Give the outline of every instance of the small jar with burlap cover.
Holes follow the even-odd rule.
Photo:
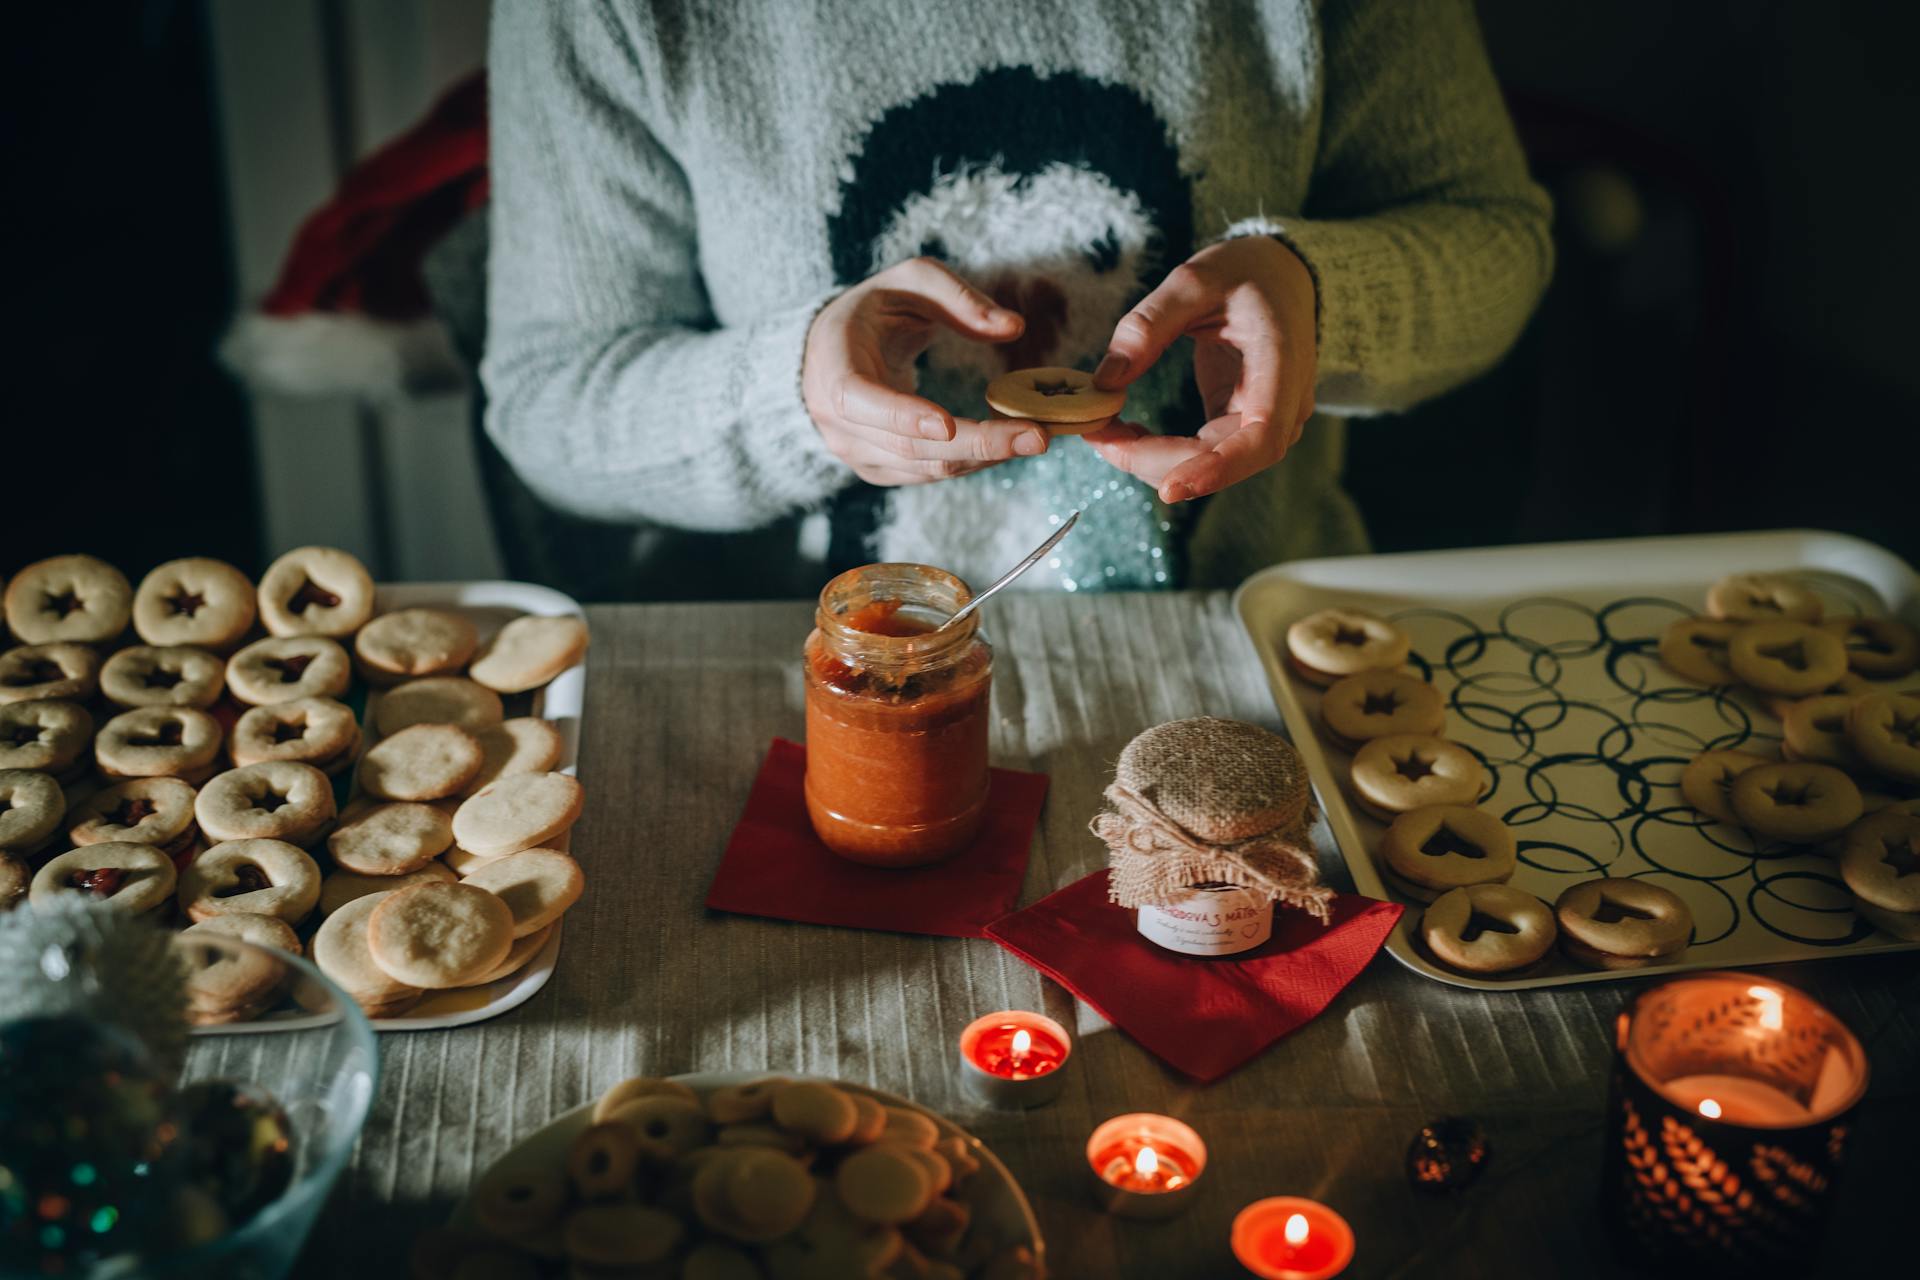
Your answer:
[[[1231,955],[1254,949],[1270,938],[1274,904],[1301,909],[1327,922],[1332,891],[1321,884],[1309,831],[1315,812],[1306,764],[1288,741],[1260,727],[1226,719],[1202,717],[1160,724],[1141,733],[1123,750],[1106,797],[1110,806],[1091,825],[1110,850],[1110,897],[1116,904],[1136,910],[1140,933],[1160,946],[1192,955]]]

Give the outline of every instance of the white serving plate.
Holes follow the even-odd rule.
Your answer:
[[[581,606],[569,596],[541,585],[504,581],[382,584],[376,589],[376,615],[410,607],[455,608],[475,622],[483,643],[511,618],[527,614],[583,616]],[[532,960],[515,974],[483,986],[432,993],[403,1015],[371,1021],[377,1031],[412,1031],[459,1027],[488,1019],[522,1005],[547,983],[558,960],[563,921]],[[510,697],[508,714],[535,714],[551,721],[562,735],[563,749],[556,771],[577,773],[580,725],[584,707],[585,663],[567,670],[543,688],[518,697],[532,700],[530,706],[520,711]],[[233,1035],[302,1029],[319,1024],[321,1019],[291,1011],[246,1022],[194,1028],[196,1035]],[[371,708],[379,692],[368,692],[368,711],[362,715],[368,746],[373,742]],[[567,850],[567,835],[552,843]]]
[[[1702,820],[1678,794],[1679,769],[1706,745],[1777,755],[1780,724],[1745,691],[1700,689],[1665,670],[1654,651],[1660,631],[1674,617],[1703,612],[1706,587],[1726,572],[1783,570],[1814,586],[1830,614],[1895,614],[1920,623],[1920,575],[1886,550],[1850,536],[1820,531],[1778,531],[1323,559],[1276,565],[1247,579],[1234,604],[1264,663],[1276,703],[1313,776],[1330,828],[1361,893],[1410,905],[1385,946],[1399,962],[1440,982],[1486,990],[1511,990],[1914,949],[1919,945],[1878,934],[1857,917],[1830,856],[1755,841],[1741,830]],[[1600,874],[1644,877],[1678,892],[1694,912],[1696,942],[1669,964],[1622,972],[1580,969],[1555,952],[1541,971],[1505,980],[1459,975],[1429,960],[1415,939],[1423,905],[1388,890],[1372,857],[1384,826],[1352,805],[1347,790],[1350,757],[1327,743],[1318,727],[1320,689],[1292,675],[1285,659],[1285,630],[1297,618],[1333,604],[1367,609],[1396,619],[1413,636],[1413,666],[1448,699],[1447,736],[1478,752],[1494,772],[1497,786],[1482,805],[1507,820],[1520,840],[1521,864],[1511,883],[1550,902],[1570,885]],[[1913,689],[1911,676],[1884,687]]]
[[[872,1097],[883,1104],[918,1112],[936,1123],[942,1138],[960,1137],[982,1164],[981,1177],[968,1186],[967,1200],[974,1213],[970,1232],[987,1231],[997,1250],[1025,1243],[1042,1263],[1046,1254],[1039,1224],[1023,1191],[1006,1166],[981,1141],[940,1114],[900,1096],[858,1084],[825,1080],[840,1088]],[[567,1112],[530,1134],[489,1166],[488,1173],[501,1168],[530,1168],[544,1171],[562,1169],[571,1142],[590,1125],[594,1103],[588,1103]],[[704,1097],[716,1089],[770,1077],[770,1072],[700,1072],[671,1077]],[[453,1227],[476,1229],[471,1200],[463,1196],[449,1221]],[[819,1077],[789,1076],[793,1079],[824,1079]]]

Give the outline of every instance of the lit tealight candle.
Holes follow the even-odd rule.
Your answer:
[[[1274,1197],[1249,1204],[1236,1215],[1231,1231],[1231,1248],[1237,1260],[1261,1280],[1326,1280],[1341,1273],[1351,1263],[1355,1246],[1353,1234],[1345,1219],[1322,1203],[1298,1197]]]
[[[1010,1010],[987,1015],[969,1024],[960,1034],[959,1043],[963,1085],[968,1093],[980,1101],[995,1107],[1026,1108],[1050,1102],[1062,1092],[1072,1042],[1065,1028],[1052,1019],[1028,1011]]]
[[[1089,1138],[1086,1150],[1098,1203],[1109,1212],[1121,1217],[1148,1219],[1170,1217],[1184,1209],[1206,1163],[1207,1150],[1204,1142],[1193,1128],[1170,1117],[1144,1113],[1117,1116],[1097,1127]]]

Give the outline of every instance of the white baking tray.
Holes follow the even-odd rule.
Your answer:
[[[383,584],[377,589],[376,614],[412,607],[452,608],[474,620],[483,643],[510,619],[526,614],[583,616],[581,606],[567,595],[540,585],[503,581]],[[433,993],[403,1015],[372,1020],[375,1030],[412,1031],[457,1027],[487,1020],[525,1003],[547,983],[557,962],[563,925],[557,924],[542,950],[520,971],[488,985]],[[562,735],[563,749],[556,771],[577,774],[580,723],[583,712],[586,668],[584,662],[563,673],[542,689],[507,698],[507,715],[536,715],[551,721]],[[320,1023],[315,1017],[289,1012],[250,1021],[195,1029],[197,1035],[246,1034],[300,1029]],[[369,745],[373,742],[371,705],[361,716]],[[568,850],[569,838],[564,835],[552,846]],[[369,704],[378,699],[377,691],[367,694]]]
[[[1311,770],[1332,832],[1361,893],[1410,905],[1385,947],[1401,963],[1441,982],[1487,990],[1519,989],[1915,949],[1861,922],[1829,856],[1766,843],[1696,814],[1678,793],[1678,773],[1695,754],[1710,747],[1777,755],[1780,724],[1746,691],[1703,689],[1672,674],[1657,661],[1657,638],[1669,620],[1704,612],[1704,591],[1718,576],[1735,571],[1787,571],[1819,590],[1831,616],[1895,614],[1920,623],[1920,577],[1900,558],[1858,538],[1821,531],[1780,531],[1323,559],[1282,564],[1253,575],[1236,593],[1234,604],[1264,663],[1278,708]],[[1581,969],[1555,952],[1543,969],[1507,980],[1458,975],[1429,960],[1415,940],[1423,905],[1388,891],[1372,855],[1384,826],[1351,804],[1348,755],[1327,744],[1318,726],[1319,689],[1289,673],[1284,632],[1293,620],[1330,605],[1356,606],[1396,619],[1413,637],[1412,669],[1429,679],[1447,700],[1447,736],[1481,754],[1497,783],[1482,805],[1510,822],[1521,848],[1513,885],[1551,902],[1569,885],[1601,874],[1644,878],[1678,892],[1695,914],[1695,942],[1669,964],[1624,972]],[[1920,682],[1910,676],[1885,687],[1910,688]]]

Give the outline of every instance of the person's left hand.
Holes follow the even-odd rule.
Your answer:
[[[1314,283],[1303,261],[1272,236],[1254,235],[1216,243],[1191,257],[1119,321],[1094,381],[1103,390],[1128,386],[1152,366],[1181,335],[1193,337],[1195,374],[1209,419],[1194,437],[1153,435],[1135,423],[1116,422],[1083,437],[1104,460],[1155,487],[1164,502],[1174,503],[1217,492],[1278,462],[1297,439],[1314,408],[1316,356]]]

